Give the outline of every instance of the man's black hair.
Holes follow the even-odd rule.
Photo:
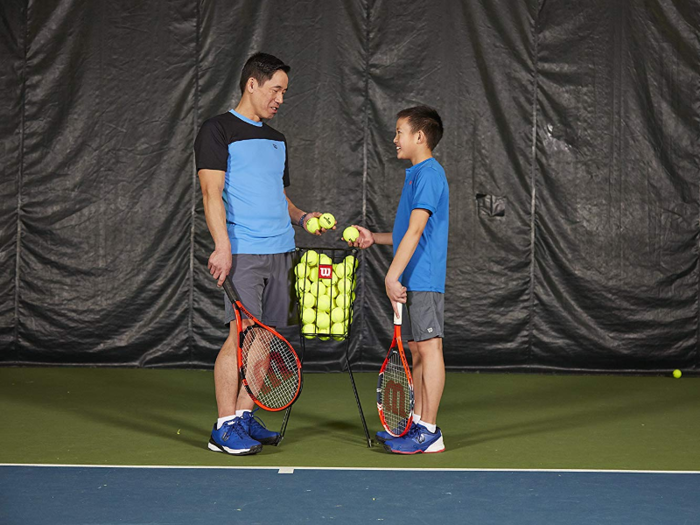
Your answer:
[[[291,68],[281,60],[274,56],[266,53],[258,52],[250,57],[245,64],[242,71],[240,81],[240,87],[241,93],[244,93],[246,84],[249,78],[254,78],[261,85],[272,78],[276,71],[281,70],[288,74]]]
[[[427,106],[417,106],[401,110],[397,115],[397,119],[406,118],[413,132],[422,131],[426,138],[428,147],[431,151],[435,149],[442,137],[444,129],[441,118],[436,110]]]

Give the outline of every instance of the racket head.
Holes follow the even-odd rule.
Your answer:
[[[303,384],[301,362],[292,346],[285,338],[272,328],[262,323],[243,306],[230,280],[226,278],[224,288],[234,309],[239,337],[237,343],[237,354],[240,380],[253,401],[261,408],[270,411],[280,411],[286,409],[299,397]],[[252,325],[243,330],[241,312],[245,313]]]
[[[401,334],[401,325],[395,323],[392,343],[380,370],[377,387],[377,407],[381,423],[387,432],[394,437],[400,437],[406,434],[411,427],[414,404],[414,397],[412,376],[405,355]]]

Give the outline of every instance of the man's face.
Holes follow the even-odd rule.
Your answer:
[[[396,127],[396,134],[393,142],[396,146],[397,158],[411,160],[415,152],[417,146],[418,134],[414,133],[407,118],[401,118],[397,120]]]
[[[271,119],[276,115],[279,108],[282,104],[284,95],[286,93],[288,84],[288,76],[283,70],[277,70],[271,78],[260,86],[253,78],[253,90],[251,94],[251,98],[254,109],[258,117],[262,119]]]

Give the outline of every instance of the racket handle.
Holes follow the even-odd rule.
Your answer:
[[[236,293],[232,283],[229,277],[227,276],[223,284],[223,288],[231,303],[235,303],[238,299],[237,293]]]
[[[401,303],[396,303],[398,314],[398,315],[394,314],[394,324],[400,326],[402,325],[402,310],[403,304]]]

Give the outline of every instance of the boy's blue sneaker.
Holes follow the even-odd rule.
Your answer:
[[[241,418],[237,418],[232,420],[226,421],[218,431],[215,424],[208,444],[208,449],[217,452],[222,452],[234,455],[249,455],[254,454],[262,450],[262,444],[252,438],[246,433],[242,424]]]
[[[253,410],[253,412],[245,411],[241,417],[241,423],[245,431],[250,437],[264,445],[277,445],[281,440],[281,436],[279,433],[268,430],[260,419],[253,414],[257,409]]]
[[[386,431],[378,431],[375,436],[378,442],[382,443],[382,444],[389,440],[398,439],[394,436],[388,432]],[[412,422],[410,429],[409,427],[409,432],[410,432],[412,428],[416,426],[416,423]]]
[[[445,449],[441,430],[437,428],[435,433],[431,433],[428,429],[419,424],[412,426],[408,433],[404,436],[399,438],[395,438],[385,442],[384,447],[387,452],[402,454],[433,453],[443,452]]]

